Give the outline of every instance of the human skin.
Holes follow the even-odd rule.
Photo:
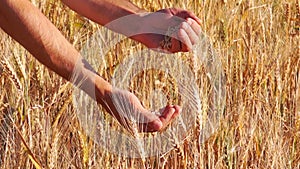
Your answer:
[[[72,46],[55,26],[35,7],[28,0],[0,0],[0,27],[9,35],[23,46],[38,60],[47,67],[67,80],[71,81],[72,74],[76,65],[77,75],[77,81],[73,81],[74,85],[81,84],[79,87],[99,103],[126,128],[128,121],[117,110],[112,99],[115,96],[122,96],[128,104],[132,106],[139,117],[142,117],[143,121],[138,121],[137,124],[139,132],[153,132],[162,130],[180,113],[180,106],[167,105],[163,110],[162,115],[156,115],[145,109],[135,95],[127,91],[115,89],[110,84],[97,74],[87,61],[83,59],[79,52]],[[63,0],[63,2],[73,10],[101,25],[105,25],[112,30],[130,37],[131,38],[142,43],[151,49],[159,48],[159,43],[163,40],[164,36],[155,34],[142,34],[148,29],[166,31],[170,25],[179,24],[180,28],[175,34],[176,38],[172,38],[172,47],[169,52],[189,51],[194,43],[196,43],[197,37],[200,33],[200,20],[190,12],[178,9],[164,9],[158,12],[166,14],[164,18],[158,18],[154,13],[146,14],[139,14],[146,12],[125,0]],[[113,25],[109,25],[109,23],[124,16],[127,16],[132,14],[132,24],[125,24],[131,27],[120,26],[118,22]],[[173,15],[182,18],[182,20],[174,20]],[[179,47],[182,42],[182,48]],[[134,32],[142,32],[136,34]]]

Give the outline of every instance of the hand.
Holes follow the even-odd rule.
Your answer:
[[[201,34],[200,19],[196,17],[193,13],[181,9],[171,8],[169,9],[163,9],[153,13],[148,14],[142,17],[140,25],[139,34],[133,36],[130,38],[137,40],[145,45],[149,48],[156,50],[161,49],[167,52],[175,53],[176,52],[186,52],[191,50],[193,44],[197,43],[199,35]],[[176,27],[174,32],[170,36],[170,43],[169,48],[165,48],[162,46],[164,42],[165,36],[169,28]]]
[[[165,107],[159,115],[155,114],[144,108],[141,104],[139,100],[134,94],[124,90],[117,89],[113,89],[110,94],[106,98],[106,108],[109,112],[112,115],[118,120],[121,125],[130,131],[132,131],[132,127],[136,126],[139,132],[154,132],[159,131],[163,129],[175,118],[179,115],[180,110],[180,106],[175,106],[169,105]]]

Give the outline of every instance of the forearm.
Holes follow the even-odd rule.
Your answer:
[[[73,10],[97,23],[104,26],[104,25],[108,28],[116,32],[129,36],[133,35],[137,33],[140,25],[139,20],[141,18],[141,14],[146,12],[145,10],[141,9],[133,4],[127,0],[62,0],[65,5],[69,6]],[[126,16],[131,16],[124,19],[119,19]]]
[[[36,8],[27,0],[0,0],[0,27],[29,51],[37,59],[42,63],[55,72],[69,81],[77,62],[82,60],[82,59],[78,51],[69,43],[55,26]],[[94,73],[92,68],[86,65],[80,64],[77,68],[78,78],[86,79],[86,86],[94,85],[95,81],[94,80],[99,77]],[[83,86],[83,90],[84,90],[91,95],[89,88]],[[107,85],[103,79],[98,82]]]
[[[105,25],[110,22],[119,18],[127,15],[140,13],[145,12],[145,11],[139,8],[130,2],[126,0],[62,0],[62,2],[68,6],[73,10],[86,17],[98,23],[98,24]]]

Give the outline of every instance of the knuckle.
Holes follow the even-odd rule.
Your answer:
[[[188,23],[186,22],[182,22],[180,26],[180,28],[185,29],[189,28],[188,27]]]
[[[191,25],[196,25],[197,27],[197,22],[192,18],[188,18],[187,21],[189,24],[189,25],[193,26]]]
[[[187,15],[189,15],[190,12],[186,10],[184,10],[183,9],[182,14]]]
[[[178,37],[181,38],[185,37],[184,36],[185,31],[183,29],[179,29],[178,33]]]
[[[184,13],[186,17],[193,17],[195,15],[193,13],[189,11],[185,11]]]

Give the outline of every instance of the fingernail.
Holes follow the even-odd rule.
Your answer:
[[[175,108],[171,108],[171,112],[174,113],[176,111]]]
[[[176,108],[177,108],[179,113],[183,112],[182,111],[182,108],[180,106],[176,106]],[[174,105],[174,107],[175,107],[175,106]]]

